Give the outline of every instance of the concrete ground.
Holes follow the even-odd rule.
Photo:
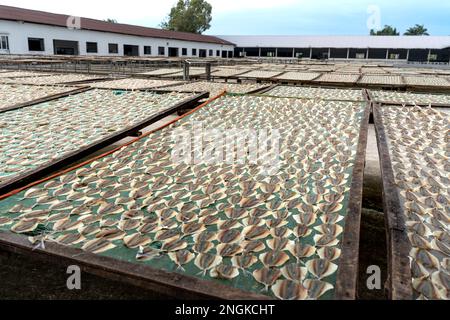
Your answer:
[[[66,287],[67,274],[65,268],[33,260],[28,257],[5,253],[0,251],[0,282],[0,299],[37,299],[50,300],[55,299],[72,300],[83,299],[106,300],[117,299],[121,300],[136,299],[162,299],[167,298],[135,287],[85,274],[82,275],[82,291],[69,291]],[[368,276],[366,272],[367,268],[374,265],[379,266],[382,271],[382,283],[386,281],[387,269],[386,236],[384,222],[384,217],[382,213],[381,188],[381,178],[375,132],[373,124],[369,130],[366,168],[365,172],[363,209],[361,229],[359,286],[358,299],[385,299],[384,290],[371,291],[367,289],[366,283]],[[176,118],[175,114],[142,131],[147,132],[160,126]],[[126,139],[96,153],[98,155],[108,151],[132,139]]]

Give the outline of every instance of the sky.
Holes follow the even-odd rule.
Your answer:
[[[446,0],[297,0],[207,0],[213,7],[213,18],[210,29],[204,33],[215,35],[367,35],[371,27],[377,28],[387,24],[396,27],[402,34],[407,28],[416,24],[423,24],[428,28],[430,35],[450,35],[450,1]],[[112,18],[121,23],[135,24],[150,27],[157,27],[170,11],[176,0],[80,0],[73,1],[37,0],[0,0],[0,4],[91,18],[100,19]]]

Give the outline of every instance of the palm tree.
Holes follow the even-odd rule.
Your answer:
[[[428,30],[422,25],[416,24],[415,26],[408,29],[404,34],[406,36],[413,36],[411,35],[418,36],[429,36]]]
[[[396,30],[398,29],[391,27],[393,26],[385,25],[383,29],[378,31],[373,30],[370,30],[370,35],[375,36],[398,36],[401,34]]]

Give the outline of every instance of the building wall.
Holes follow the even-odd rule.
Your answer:
[[[328,48],[324,47],[302,48],[279,48],[237,47],[234,50],[235,57],[268,57],[291,58],[294,51],[294,57],[318,59],[326,58],[329,54],[329,59],[346,59],[347,57],[352,60],[388,60],[393,61],[397,60],[401,61],[428,62],[429,53],[436,59],[429,62],[449,63],[450,59],[450,49],[417,49],[377,48],[373,49],[363,48]]]
[[[14,54],[23,54],[50,55],[54,54],[53,40],[62,40],[77,41],[79,44],[79,54],[84,55],[119,56],[123,55],[124,45],[135,45],[139,46],[139,56],[158,56],[158,47],[165,47],[165,56],[168,56],[168,47],[178,48],[180,57],[194,57],[192,54],[192,49],[197,49],[197,57],[200,49],[206,50],[209,57],[210,50],[214,50],[212,57],[216,57],[217,50],[220,50],[222,57],[222,51],[233,51],[234,47],[230,45],[184,41],[168,39],[150,38],[86,30],[72,30],[60,27],[0,20],[0,34],[6,34],[9,38],[9,53]],[[35,51],[29,51],[28,44],[28,38],[43,38],[45,45],[45,51],[41,52]],[[86,42],[96,42],[98,45],[98,53],[86,53]],[[118,44],[119,54],[109,54],[108,43],[114,43]],[[151,55],[144,55],[144,46],[151,46]],[[187,48],[187,56],[182,56],[182,48]]]

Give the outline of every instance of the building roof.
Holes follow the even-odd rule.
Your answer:
[[[316,48],[378,48],[383,49],[387,48],[398,49],[439,49],[450,48],[450,36],[218,36],[221,38],[231,42],[240,47],[282,48],[307,48],[311,47]]]
[[[227,45],[233,44],[217,37],[190,33],[171,31],[125,24],[113,23],[87,18],[81,18],[81,29],[86,30],[106,32],[128,35],[147,37],[179,40]],[[0,5],[0,20],[7,20],[18,21],[62,27],[67,27],[67,21],[71,16],[40,11],[26,9],[8,6]]]

